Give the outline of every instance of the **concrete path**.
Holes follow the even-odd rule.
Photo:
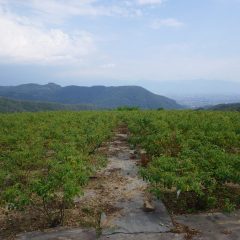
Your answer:
[[[127,140],[128,136],[125,134],[118,133],[110,144],[109,149],[114,155],[109,157],[109,164],[105,172],[106,175],[108,171],[119,171],[121,175],[125,178],[125,188],[122,190],[120,198],[114,203],[114,207],[115,207],[121,210],[111,215],[103,215],[101,223],[103,237],[119,233],[129,234],[150,233],[160,233],[169,232],[173,227],[171,219],[165,207],[161,201],[156,201],[145,192],[147,185],[138,175],[138,169],[137,164],[140,159],[131,159],[134,153],[129,147]],[[144,203],[149,202],[155,207],[155,211],[147,212],[144,208]],[[115,145],[117,141],[119,144]]]
[[[240,240],[240,211],[236,211],[235,213],[231,214],[215,213],[201,214],[189,215],[185,215],[175,216],[175,219],[177,222],[196,230],[200,233],[192,238],[194,240]]]

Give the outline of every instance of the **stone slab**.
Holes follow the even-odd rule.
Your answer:
[[[232,214],[216,213],[201,214],[191,215],[182,215],[174,217],[176,221],[180,223],[188,226],[199,231],[201,233],[193,238],[195,240],[240,240],[240,212],[239,210]]]
[[[151,234],[116,234],[108,236],[103,236],[98,240],[184,240],[184,235],[180,234],[168,233],[157,233],[153,234],[149,233]]]
[[[158,233],[167,232],[171,230],[173,226],[171,219],[165,207],[161,201],[155,201],[154,203],[155,207],[155,211],[151,212],[143,212],[143,195],[139,194],[134,196],[134,198],[127,201],[123,201],[118,203],[117,207],[123,209],[120,216],[116,216],[116,218],[110,219],[107,224],[108,228],[103,228],[103,235],[106,235],[120,233],[130,234],[137,233]]]

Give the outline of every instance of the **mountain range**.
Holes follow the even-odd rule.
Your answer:
[[[176,101],[166,97],[155,94],[141,87],[135,86],[125,86],[115,87],[95,86],[91,87],[71,86],[62,87],[54,83],[50,83],[45,85],[33,84],[25,84],[17,86],[0,86],[0,92],[1,100],[12,104],[14,100],[22,100],[16,104],[25,105],[30,103],[29,101],[39,102],[35,109],[41,109],[42,103],[47,103],[49,108],[66,109],[71,108],[76,110],[81,108],[88,109],[88,108],[93,109],[95,108],[100,109],[112,109],[123,106],[134,107],[138,107],[142,109],[156,109],[160,108],[169,109],[179,109],[183,107],[176,102]],[[50,107],[49,103],[53,103]],[[45,109],[46,105],[44,105]],[[60,104],[62,105],[55,105]]]

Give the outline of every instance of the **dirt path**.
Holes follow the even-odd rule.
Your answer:
[[[122,178],[121,185],[117,189],[114,201],[111,202],[113,208],[118,210],[112,213],[102,213],[101,221],[102,235],[107,237],[108,240],[113,235],[120,234],[138,234],[147,233],[145,234],[154,233],[161,233],[170,232],[173,226],[171,219],[165,207],[161,201],[155,201],[146,191],[147,184],[138,176],[138,169],[137,165],[140,161],[136,157],[133,150],[130,150],[127,140],[127,133],[121,133],[125,130],[121,128],[109,146],[109,150],[110,154],[109,159],[109,163],[103,174],[106,175],[110,175],[112,171],[118,173]],[[108,182],[104,189],[111,187],[112,182]],[[113,239],[117,239],[115,235]],[[155,209],[152,209],[153,205]]]
[[[177,222],[200,230],[202,234],[195,235],[195,230],[186,235],[190,228],[180,228],[180,231],[174,233],[174,227],[170,217],[165,207],[161,201],[155,199],[146,191],[147,185],[138,175],[138,168],[139,160],[134,150],[131,150],[127,141],[128,136],[126,128],[120,126],[111,141],[102,146],[99,150],[106,153],[108,158],[108,163],[107,167],[93,176],[87,188],[84,197],[74,199],[76,204],[81,205],[81,211],[75,212],[82,220],[81,225],[86,226],[88,230],[83,230],[79,228],[71,229],[60,228],[44,232],[36,232],[19,235],[17,239],[24,240],[30,239],[35,240],[65,239],[88,240],[100,239],[101,240],[129,240],[135,239],[142,240],[148,239],[153,240],[173,240],[194,239],[198,240],[203,239],[240,239],[240,234],[239,224],[238,216],[234,218],[221,215],[217,219],[220,223],[223,218],[227,224],[223,232],[219,227],[215,218],[207,216],[198,218],[192,215],[178,216],[173,217]],[[214,231],[219,231],[218,238],[210,238],[214,236]],[[209,219],[211,219],[211,229],[209,234]],[[230,223],[233,227],[230,232],[228,229]]]

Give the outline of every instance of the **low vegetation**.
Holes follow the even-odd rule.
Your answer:
[[[88,112],[59,112],[0,114],[0,208],[9,211],[24,211],[29,208],[40,212],[50,227],[63,224],[66,209],[71,208],[74,198],[82,194],[90,176],[105,163],[105,158],[95,153],[96,149],[111,136],[113,130],[120,121],[128,125],[130,133],[129,141],[133,148],[146,150],[147,160],[140,169],[140,173],[144,179],[150,183],[150,189],[158,197],[162,198],[170,210],[175,213],[217,210],[232,211],[240,206],[240,115],[236,112],[186,111],[142,111],[135,108],[119,108],[120,111]]]
[[[117,121],[114,115],[110,115],[110,113],[84,112],[80,113],[61,112],[57,113],[40,113],[34,114],[28,113],[5,115],[0,115],[0,149],[1,153],[0,158],[0,197],[1,205],[13,210],[23,210],[30,207],[42,212],[50,226],[54,226],[62,224],[64,217],[64,212],[72,203],[74,197],[83,194],[82,187],[87,183],[89,176],[101,166],[104,162],[102,157],[93,156],[95,149],[99,147],[102,142],[111,136],[111,131],[115,126]]]
[[[172,211],[177,212],[188,212],[211,209],[222,209],[226,211],[231,211],[240,205],[240,193],[239,189],[240,179],[240,117],[239,113],[230,112],[228,113],[215,112],[173,111],[149,111],[147,112],[136,112],[125,116],[132,134],[130,141],[135,147],[139,147],[145,149],[148,155],[148,163],[141,170],[142,177],[151,183],[151,190],[159,197],[163,199]]]

